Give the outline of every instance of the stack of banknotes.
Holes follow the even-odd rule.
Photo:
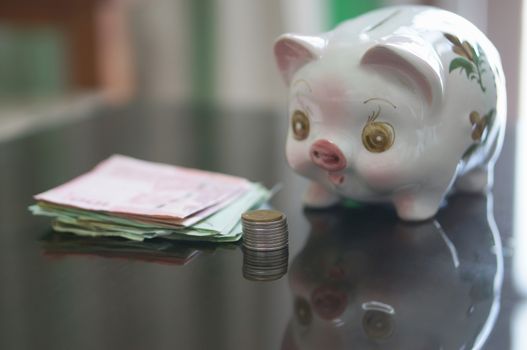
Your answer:
[[[59,232],[68,232],[85,236],[116,236],[138,241],[159,237],[167,239],[219,242],[233,242],[239,240],[242,234],[241,214],[251,209],[258,207],[270,198],[271,192],[261,185],[240,177],[144,161],[120,155],[115,155],[95,166],[93,170],[62,185],[35,196],[36,204],[30,207],[30,211],[36,215],[53,217],[52,228]]]

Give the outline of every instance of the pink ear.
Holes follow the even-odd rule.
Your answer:
[[[283,78],[287,85],[289,85],[295,72],[309,62],[318,58],[325,42],[322,38],[316,37],[310,37],[291,34],[284,34],[277,39],[274,46],[274,52],[277,64]]]
[[[442,99],[444,93],[442,67],[439,58],[434,55],[432,49],[422,46],[418,43],[396,38],[388,42],[374,46],[368,50],[362,57],[361,64],[365,65],[380,66],[391,68],[405,75],[412,80],[423,95],[429,105],[437,105]]]

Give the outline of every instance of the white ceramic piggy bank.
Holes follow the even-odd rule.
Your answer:
[[[316,36],[285,34],[278,38],[274,50],[279,69],[289,87],[289,109],[290,127],[287,143],[287,159],[292,168],[312,181],[304,201],[308,206],[323,207],[336,203],[341,198],[349,198],[361,202],[392,202],[403,220],[424,220],[435,215],[443,198],[452,187],[474,192],[485,192],[492,183],[492,170],[503,141],[506,113],[506,94],[504,77],[498,52],[491,42],[472,24],[458,15],[432,7],[414,6],[401,6],[380,9],[345,22],[332,31]]]

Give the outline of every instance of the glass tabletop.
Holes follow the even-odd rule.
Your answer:
[[[287,167],[283,151],[287,122],[281,115],[263,111],[220,111],[206,108],[160,107],[138,102],[125,108],[96,107],[87,118],[54,123],[0,143],[0,348],[5,349],[458,349],[511,349],[517,309],[521,304],[512,273],[512,246],[515,155],[513,131],[508,133],[505,146],[496,168],[495,185],[491,195],[452,194],[434,219],[419,223],[406,223],[398,220],[392,207],[346,204],[324,210],[308,210],[300,202],[307,183]],[[26,207],[32,203],[32,195],[52,187],[86,171],[115,152],[153,161],[224,172],[282,188],[268,205],[286,213],[289,227],[289,249],[265,253],[244,249],[241,244],[202,244],[155,240],[140,243],[108,238],[85,238],[51,232],[48,219],[31,216]]]

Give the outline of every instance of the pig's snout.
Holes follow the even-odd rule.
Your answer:
[[[346,159],[343,154],[341,150],[335,145],[327,140],[317,140],[311,147],[310,151],[310,155],[313,162],[318,166],[327,171],[332,172],[338,171],[344,169],[346,166]]]

